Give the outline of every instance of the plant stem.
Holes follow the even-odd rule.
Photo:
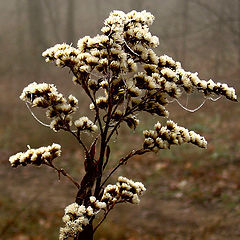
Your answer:
[[[107,177],[103,182],[100,187],[101,190],[104,185],[115,171],[122,165],[126,163],[127,161],[128,160],[134,156],[137,155],[141,155],[148,151],[147,149],[141,149],[134,151],[134,150],[129,153],[128,155],[123,158],[120,159],[118,165],[114,167]]]
[[[46,164],[46,165],[51,167],[57,171],[59,176],[59,180],[60,178],[60,174],[61,174],[66,177],[79,189],[80,187],[80,185],[75,181],[71,175],[66,172],[63,168],[59,169],[51,162],[48,164]]]
[[[78,141],[82,146],[83,147],[85,152],[89,151],[87,149],[87,148],[78,135],[74,133],[71,129],[65,129],[65,130],[70,132]]]
[[[73,239],[76,240],[93,240],[93,234],[94,234],[92,222],[91,222],[86,226],[85,227],[82,232],[81,232]]]
[[[93,230],[93,233],[95,233],[95,232],[100,226],[106,218],[111,210],[112,210],[115,205],[113,205],[105,212],[104,216],[101,220]]]

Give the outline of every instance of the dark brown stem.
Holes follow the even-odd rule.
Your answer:
[[[143,148],[138,150],[134,151],[136,150],[131,151],[128,155],[120,159],[119,162],[112,170],[103,182],[100,187],[101,190],[104,185],[112,175],[121,165],[126,164],[127,161],[131,158],[136,155],[141,155],[149,151],[148,149],[143,149]]]
[[[91,222],[86,226],[85,227],[82,232],[78,233],[78,235],[73,239],[76,240],[93,240],[93,234],[94,234],[92,222]]]
[[[90,99],[91,101],[94,105],[95,110],[96,112],[96,116],[99,126],[101,134],[103,134],[103,130],[102,123],[100,117],[99,109],[94,98],[94,96],[93,98],[87,86],[86,87],[86,83],[85,86],[83,88],[87,95]],[[72,67],[71,69],[75,77],[78,78],[77,74],[74,71]]]
[[[108,163],[110,155],[110,148],[108,144],[107,146],[106,155],[106,159],[103,166],[103,171],[104,171]]]
[[[95,233],[95,232],[100,226],[104,221],[108,215],[115,205],[112,205],[105,213],[103,218],[101,220],[93,230],[93,233]]]
[[[96,115],[98,122],[101,134],[103,134],[103,130],[102,123],[100,117],[99,109],[94,99],[88,89],[85,89],[85,91],[91,100],[94,105],[96,111]]]
[[[72,176],[68,174],[65,170],[61,168],[62,169],[56,170],[60,172],[58,173],[60,173],[64,176],[65,176],[72,182],[73,182],[78,189],[80,188],[80,185],[71,177]]]
[[[92,155],[88,152],[87,151],[85,158],[84,164],[85,168],[85,172],[86,172],[83,178],[82,179],[79,190],[78,191],[75,202],[79,204],[79,205],[88,203],[89,199],[89,198],[92,194],[92,190],[95,182],[98,175],[98,169],[96,161],[92,158]]]
[[[46,164],[46,165],[51,167],[57,171],[59,176],[59,181],[60,179],[60,174],[61,174],[66,177],[79,189],[80,185],[75,181],[71,175],[66,172],[63,168],[59,169],[51,162],[48,164]]]
[[[113,129],[110,133],[108,137],[107,136],[106,144],[108,144],[113,134],[121,123],[124,118],[130,114],[132,113],[128,111],[129,112],[125,113],[115,125],[113,128]]]
[[[79,133],[77,134],[72,131],[73,130],[67,129],[63,129],[70,132],[77,140],[82,146],[83,147],[85,152],[87,152],[87,148],[80,138],[80,137]]]
[[[102,169],[105,152],[106,146],[106,139],[107,129],[105,126],[105,130],[102,136],[101,137],[101,141],[100,154],[98,162],[99,175],[98,175],[96,183],[95,192],[94,194],[97,198],[100,191],[100,189],[102,174]]]
[[[106,143],[107,145],[110,140],[112,136],[118,127],[124,119],[126,117],[131,114],[132,114],[137,111],[139,110],[139,106],[147,102],[149,98],[147,92],[146,94],[143,98],[141,102],[136,105],[132,108],[125,112],[125,113],[115,125],[107,138]],[[161,90],[160,88],[159,90],[154,93],[151,97],[152,97],[158,94]]]
[[[107,138],[106,143],[107,145],[110,140],[113,134],[121,123],[124,118],[134,112],[136,109],[142,102],[127,111],[125,113],[116,124],[113,129],[110,133],[108,137]]]
[[[107,142],[106,141],[109,128],[112,114],[113,103],[112,94],[112,87],[110,84],[109,88],[108,105],[107,118],[104,131],[102,134],[101,140],[101,144],[99,160],[98,161],[99,175],[97,178],[95,189],[95,195],[97,198],[101,190],[100,186],[101,184],[102,175],[103,171],[103,167],[105,152],[107,146]],[[107,75],[108,83],[110,83],[111,74],[110,73],[110,57],[109,59],[110,53],[109,48],[107,48],[108,54],[108,64]]]

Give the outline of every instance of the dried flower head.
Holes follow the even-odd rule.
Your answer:
[[[119,178],[118,176],[118,182],[114,185],[108,185],[105,187],[103,195],[101,201],[106,202],[107,206],[108,207],[114,204],[122,202],[127,202],[135,204],[138,204],[140,201],[139,196],[143,195],[143,194],[146,190],[144,186],[141,182],[135,182],[125,177],[120,176]]]
[[[84,116],[84,117],[79,118],[79,119],[74,122],[75,126],[80,130],[88,130],[94,132],[96,132],[98,128],[91,120]]]
[[[52,162],[53,160],[61,155],[61,146],[58,144],[53,143],[51,146],[46,147],[42,147],[35,149],[30,148],[25,152],[20,152],[14,155],[9,158],[9,162],[10,162],[12,167],[18,167],[19,165],[26,166],[27,164],[31,164],[39,166],[39,165],[44,164],[48,164]]]

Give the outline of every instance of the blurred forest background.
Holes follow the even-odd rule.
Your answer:
[[[41,54],[44,50],[58,43],[66,42],[76,45],[78,39],[86,35],[93,36],[100,32],[104,20],[112,10],[118,9],[127,12],[134,9],[150,11],[156,18],[150,31],[160,38],[160,46],[156,51],[159,55],[166,54],[181,62],[186,70],[199,72],[200,78],[224,82],[235,87],[239,96],[240,52],[240,0],[106,0],[13,0],[0,2],[0,102],[0,210],[0,239],[31,240],[57,239],[64,207],[74,200],[75,189],[64,179],[59,183],[56,173],[46,168],[35,168],[31,167],[11,169],[8,162],[8,157],[16,152],[25,150],[28,143],[33,147],[46,146],[53,142],[60,143],[63,147],[63,157],[58,161],[59,165],[69,170],[76,178],[80,178],[83,171],[81,149],[70,137],[60,133],[55,133],[38,124],[32,117],[25,106],[19,99],[22,90],[30,81],[55,83],[59,91],[67,95],[71,92],[79,99],[82,115],[87,114],[89,103],[71,81],[71,76],[66,69],[58,69],[52,64],[46,64]],[[149,190],[139,206],[123,206],[115,210],[97,234],[96,239],[103,240],[109,239],[114,240],[176,240],[220,240],[229,239],[234,240],[240,238],[240,173],[239,104],[222,99],[215,103],[209,101],[195,114],[186,112],[174,103],[170,107],[170,117],[180,124],[204,135],[208,141],[208,150],[200,150],[193,146],[186,146],[157,154],[150,154],[132,161],[118,173],[137,180],[142,180]],[[116,143],[112,143],[112,159],[113,163],[129,150],[132,143],[141,145],[143,141],[142,130],[149,128],[158,121],[157,117],[147,116],[137,131],[129,134],[126,129],[121,130],[128,138],[119,135]],[[201,104],[202,98],[197,95],[190,98],[189,109]],[[41,120],[45,122],[43,111],[33,111]]]

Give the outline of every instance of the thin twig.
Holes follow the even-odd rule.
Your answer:
[[[102,76],[101,76],[94,74],[91,70],[91,72],[88,71],[86,72],[94,76],[95,76],[95,77],[100,79],[104,77]]]
[[[98,160],[99,174],[96,181],[95,192],[95,196],[99,196],[98,195],[101,190],[101,186],[100,188],[102,178],[103,168],[104,159],[106,147],[107,147],[107,143],[106,141],[109,128],[112,114],[113,103],[112,94],[112,87],[110,84],[109,89],[108,104],[107,119],[105,125],[104,131],[101,131],[101,138],[100,151],[100,155]],[[107,80],[109,84],[111,80],[110,67],[110,63],[109,54],[110,56],[109,48],[107,48],[108,54],[108,63],[107,74],[106,74],[108,78],[107,79]]]
[[[107,151],[106,155],[107,153],[106,159],[103,165],[103,169],[102,167],[103,170],[101,171],[104,171],[109,161],[110,153],[110,148],[108,144],[107,147]]]
[[[100,189],[101,189],[111,176],[122,164],[123,166],[123,162],[119,162],[117,166],[114,167],[112,171],[111,171],[107,177],[103,182],[100,187]]]
[[[75,181],[71,175],[66,172],[63,168],[59,169],[51,162],[48,164],[46,164],[46,165],[51,167],[57,171],[59,176],[59,181],[60,179],[60,174],[61,174],[66,177],[79,189],[80,187],[80,185]]]
[[[78,141],[82,146],[83,147],[85,152],[88,152],[87,148],[80,138],[80,136],[74,132],[69,128],[70,129],[65,129],[65,130],[70,132]]]
[[[67,177],[73,184],[74,182],[74,184],[79,190],[80,186],[74,179],[73,179],[71,175],[70,175],[62,168],[56,171],[60,171],[58,172],[62,173],[62,175]]]
[[[99,222],[95,228],[94,227],[93,233],[95,233],[95,232],[100,226],[106,218],[111,210],[113,209],[114,205],[112,205],[107,211],[104,215],[104,216],[100,222]]]
[[[107,138],[106,143],[107,145],[110,140],[113,134],[121,123],[124,118],[132,113],[133,113],[133,112],[142,102],[141,103],[135,106],[131,109],[126,112],[125,113],[124,115],[120,117],[119,121],[117,122],[113,128],[113,129],[110,133],[108,137]]]
[[[96,115],[98,122],[101,134],[103,134],[103,130],[102,123],[100,118],[99,109],[94,98],[92,96],[88,88],[86,87],[83,88],[87,95],[90,99],[91,101],[94,105],[95,111],[96,111]],[[77,74],[76,74],[72,68],[71,69],[75,77],[78,78]]]
[[[100,188],[101,189],[111,176],[120,166],[124,164],[131,158],[136,155],[140,155],[148,151],[149,150],[143,149],[138,149],[140,150],[135,150],[131,151],[128,155],[120,159],[118,164],[116,165],[118,166],[115,166],[106,178],[101,185]]]
[[[147,92],[145,96],[144,96],[142,101],[134,106],[134,107],[130,109],[126,112],[125,113],[119,120],[115,125],[113,129],[109,135],[106,141],[106,143],[107,145],[110,140],[113,134],[118,127],[121,123],[124,118],[129,115],[137,111],[138,107],[142,104],[147,102],[148,98]],[[155,92],[152,96],[152,97],[157,94],[160,93],[158,92],[162,90],[160,88],[159,90]]]

